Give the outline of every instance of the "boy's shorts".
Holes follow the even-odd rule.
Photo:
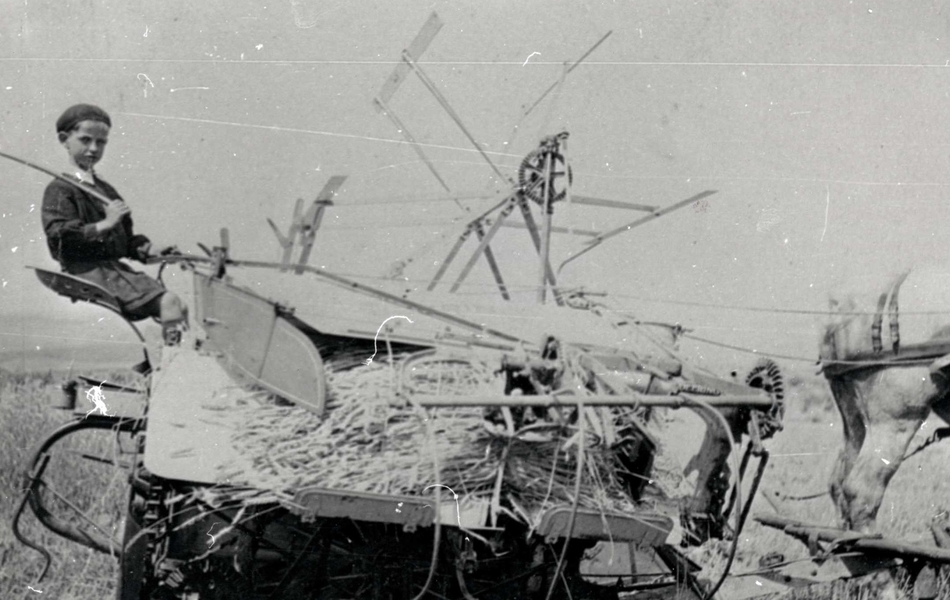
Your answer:
[[[149,317],[159,317],[158,311],[159,303],[155,301],[167,291],[159,282],[145,274],[134,270],[124,263],[117,261],[96,262],[90,269],[83,268],[80,273],[74,266],[67,271],[82,279],[95,283],[115,296],[120,305],[123,315],[132,320],[139,320]]]

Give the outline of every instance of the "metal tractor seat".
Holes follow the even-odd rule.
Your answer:
[[[96,284],[66,273],[51,271],[35,267],[26,267],[33,270],[43,285],[60,295],[69,298],[72,302],[83,301],[109,310],[117,315],[130,326],[143,346],[144,361],[132,368],[138,372],[143,373],[150,371],[150,364],[146,340],[134,322],[143,320],[148,317],[133,317],[124,313],[117,298],[107,290]]]

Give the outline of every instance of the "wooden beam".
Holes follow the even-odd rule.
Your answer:
[[[550,229],[552,233],[565,234],[570,234],[590,237],[594,237],[600,235],[600,232],[592,230],[570,228],[558,226],[554,226]],[[501,226],[509,228],[527,229],[527,226],[523,223],[512,221],[507,221]],[[493,221],[489,218],[485,223],[490,225]]]
[[[425,153],[420,145],[405,125],[388,106],[381,99],[377,98],[372,102],[376,110],[391,120],[399,132],[404,137],[440,184],[447,192],[452,192],[448,185],[437,171],[434,165]],[[456,199],[456,203],[461,207],[461,204]]]
[[[572,256],[563,261],[559,267],[558,273],[568,264],[596,247],[609,238],[625,232],[674,211],[696,202],[716,193],[716,191],[711,190],[707,190],[679,202],[662,208],[637,220],[604,233],[586,242],[587,246]]]
[[[436,286],[444,275],[446,271],[457,255],[465,241],[472,234],[473,228],[470,224],[459,237],[440,266],[427,288],[427,291],[432,291]]]
[[[511,299],[490,245],[486,245],[484,251],[486,259],[503,299],[507,300]],[[485,233],[481,222],[475,223],[475,231],[480,241],[484,239]],[[506,218],[502,214],[501,219]]]
[[[513,209],[513,205],[516,201],[512,198],[502,210],[495,222],[489,230],[482,238],[479,245],[463,268],[462,271],[450,289],[450,292],[456,292],[475,264],[480,256],[488,246],[500,227],[502,222]],[[475,222],[474,226],[477,232],[478,224]]]
[[[414,59],[418,59],[428,47],[443,25],[436,12],[432,12],[419,32],[404,52]],[[404,81],[411,70],[410,65],[404,61],[398,64],[384,83],[377,96],[378,100],[383,104],[387,104]]]
[[[295,274],[300,274],[304,271],[299,267],[307,264],[315,241],[316,234],[321,224],[324,211],[328,207],[333,205],[333,198],[346,180],[346,176],[335,175],[330,178],[320,192],[305,216],[301,217],[299,228],[302,246],[298,261],[298,265],[295,270]]]
[[[518,205],[521,210],[522,215],[530,235],[536,251],[540,254],[541,250],[541,236],[536,223],[525,198],[523,196],[518,198]],[[553,288],[557,285],[555,275],[551,267],[549,262],[546,262],[545,269],[548,281]],[[555,295],[559,305],[564,303],[559,294]]]
[[[572,203],[609,208],[614,208],[630,210],[634,210],[652,213],[659,209],[659,206],[617,201],[573,194],[571,198]]]

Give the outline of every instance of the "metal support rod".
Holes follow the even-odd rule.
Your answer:
[[[747,445],[746,449],[741,460],[739,471],[739,478],[740,480],[744,479],[745,474],[751,455],[752,455],[753,443],[750,441]],[[734,486],[731,491],[729,499],[725,508],[722,512],[723,518],[728,518],[728,515],[732,512],[736,498],[736,489]]]
[[[489,406],[539,407],[572,406],[580,404],[587,406],[651,406],[677,408],[694,405],[694,395],[687,394],[675,395],[655,395],[626,392],[622,394],[562,395],[543,395],[521,396],[486,395],[438,396],[417,395],[413,397],[413,401],[424,407]],[[771,405],[771,399],[763,396],[720,395],[722,396],[702,396],[703,402],[714,407],[762,407]]]
[[[854,539],[848,538],[861,535],[856,532],[831,527],[817,526],[776,515],[756,515],[755,520],[767,526],[779,529],[792,536],[806,539],[813,537],[819,541],[832,542],[847,540],[844,546],[851,550],[864,551],[923,558],[942,563],[950,563],[950,549],[943,549],[931,546],[916,545],[893,540],[888,540],[878,537],[867,536]]]
[[[530,209],[528,202],[523,195],[519,195],[518,202],[522,215],[536,251],[540,254],[541,250],[541,237],[536,223]],[[563,305],[564,302],[556,288],[556,281],[555,274],[548,261],[544,261],[543,264],[547,277],[549,283],[554,291],[554,296],[558,305]]]
[[[82,520],[105,537],[110,543],[111,554],[115,554],[114,549],[121,549],[123,546],[119,541],[111,537],[111,533],[106,531],[83,512],[81,508],[53,488],[42,479],[36,479],[35,482],[44,486],[46,490],[73,511]]]
[[[550,251],[550,232],[553,213],[553,186],[554,150],[545,153],[545,157],[543,170],[546,183],[544,187],[544,201],[542,207],[542,228],[539,253],[540,257],[538,300],[540,304],[545,304],[547,283],[547,267]]]
[[[35,580],[36,583],[42,582],[46,575],[51,564],[51,555],[47,549],[31,541],[24,536],[19,528],[19,521],[25,508],[31,497],[35,492],[35,488],[49,462],[50,458],[49,454],[44,454],[28,476],[26,489],[14,513],[11,525],[12,530],[16,539],[26,546],[36,551],[42,555],[44,560],[44,566],[39,575]]]
[[[767,451],[763,450],[759,457],[759,464],[748,495],[739,520],[739,531],[734,532],[736,536],[739,536],[747,519],[752,504],[769,460],[769,455]]]
[[[301,267],[307,272],[319,278],[345,289],[367,295],[407,308],[417,311],[421,314],[482,334],[486,334],[498,339],[514,342],[520,342],[533,346],[537,342],[530,342],[521,338],[455,315],[357,282],[352,280],[309,265]],[[225,264],[241,267],[258,268],[274,268],[279,265],[266,261],[236,260],[229,260]],[[200,257],[188,257],[190,261],[207,263],[214,262]]]
[[[542,236],[541,241],[542,245],[540,253],[540,265],[539,274],[540,284],[538,292],[538,297],[540,304],[545,304],[546,300],[546,294],[548,279],[548,270],[550,250],[551,224],[552,214],[548,208],[543,215],[542,228]]]

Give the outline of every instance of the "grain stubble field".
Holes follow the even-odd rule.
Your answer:
[[[59,397],[62,378],[51,373],[23,375],[0,372],[0,598],[11,599],[38,597],[65,600],[96,600],[112,597],[118,574],[117,560],[61,539],[43,529],[28,512],[22,523],[25,534],[48,548],[52,555],[52,569],[41,584],[34,583],[43,563],[38,553],[16,542],[9,524],[22,489],[22,470],[31,448],[69,416],[50,407]],[[824,382],[818,378],[794,377],[790,379],[786,429],[768,444],[772,458],[753,508],[753,514],[780,511],[786,516],[816,523],[834,524],[834,509],[828,496],[798,502],[782,498],[789,495],[805,495],[826,489],[829,474],[842,439],[840,422]],[[930,545],[929,525],[931,517],[950,506],[945,484],[950,455],[950,444],[937,444],[907,460],[890,485],[878,519],[883,536]],[[123,473],[111,467],[67,458],[50,476],[62,493],[77,503],[93,509],[94,519],[104,528],[121,531],[127,485]],[[772,551],[783,555],[786,561],[807,558],[806,546],[776,531],[749,522],[741,537],[734,573],[755,570],[761,557]],[[114,452],[109,434],[95,434],[70,444],[71,449],[101,455]],[[867,599],[882,597],[866,589],[853,589],[847,597]],[[950,588],[945,572],[940,579],[940,599],[950,599]],[[713,565],[725,544],[703,549]],[[912,447],[939,425],[930,420],[923,427]],[[732,596],[728,584],[719,595],[727,599]],[[748,585],[734,588],[737,597]]]

